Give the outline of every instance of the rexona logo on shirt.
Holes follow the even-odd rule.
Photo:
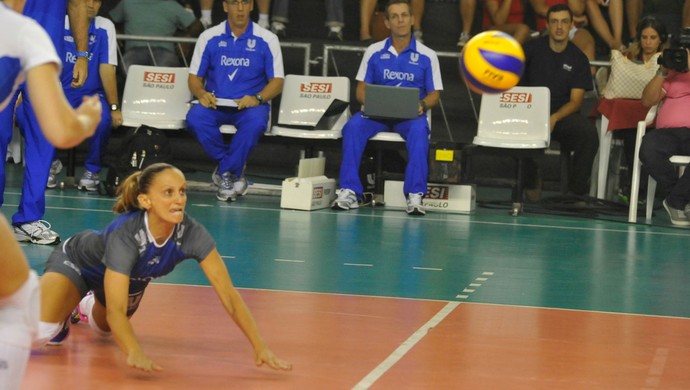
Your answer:
[[[250,60],[247,58],[241,58],[227,57],[223,55],[220,60],[221,60],[221,65],[224,66],[236,66],[249,67],[250,65]]]
[[[154,72],[146,71],[143,77],[144,87],[153,88],[173,89],[175,81],[175,73],[159,72]]]
[[[502,92],[499,98],[499,102],[504,103],[532,103],[532,94],[524,92]]]
[[[301,83],[300,87],[300,91],[306,93],[332,93],[332,83],[317,83],[311,82],[313,83]]]
[[[387,80],[393,80],[410,81],[410,82],[414,81],[414,74],[410,73],[403,72],[397,71],[392,71],[388,69],[385,69],[383,73],[384,78]]]

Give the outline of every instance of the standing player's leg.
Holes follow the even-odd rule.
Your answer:
[[[38,278],[35,272],[30,269],[27,261],[13,236],[12,231],[4,217],[0,214],[0,246],[2,250],[0,257],[0,389],[19,389],[24,375],[30,352],[32,340],[37,333],[40,304],[40,298]]]

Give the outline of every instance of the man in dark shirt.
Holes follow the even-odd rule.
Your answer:
[[[551,137],[562,145],[562,150],[574,152],[568,187],[574,195],[586,195],[589,190],[589,183],[593,162],[598,150],[598,137],[596,129],[580,111],[584,98],[585,91],[593,89],[589,63],[586,56],[579,49],[569,42],[568,34],[573,25],[573,14],[566,5],[554,5],[547,11],[548,36],[543,38],[527,42],[524,46],[526,61],[525,72],[519,84],[526,86],[545,86],[549,88],[551,96],[550,119]],[[527,171],[526,183],[538,183],[535,168]]]

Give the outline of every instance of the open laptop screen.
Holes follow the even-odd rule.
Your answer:
[[[385,86],[373,84],[366,84],[365,89],[365,94],[364,115],[371,118],[382,119],[412,119],[418,117],[419,99],[419,88]]]

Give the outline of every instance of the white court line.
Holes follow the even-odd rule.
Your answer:
[[[274,261],[279,262],[300,263],[304,263],[305,261],[305,260],[287,259],[275,258]]]
[[[348,266],[366,267],[373,267],[373,264],[357,263],[343,263],[343,265]]]
[[[236,259],[236,256],[221,256],[221,258],[232,259]]]
[[[413,269],[418,270],[438,271],[442,271],[444,269],[440,268],[422,267],[412,267]]]
[[[406,340],[390,355],[381,363],[358,383],[352,388],[357,390],[369,388],[384,374],[394,365],[405,356],[405,354],[421,340],[430,330],[436,326],[448,315],[461,304],[458,302],[449,302],[435,315],[425,324],[415,332]]]

